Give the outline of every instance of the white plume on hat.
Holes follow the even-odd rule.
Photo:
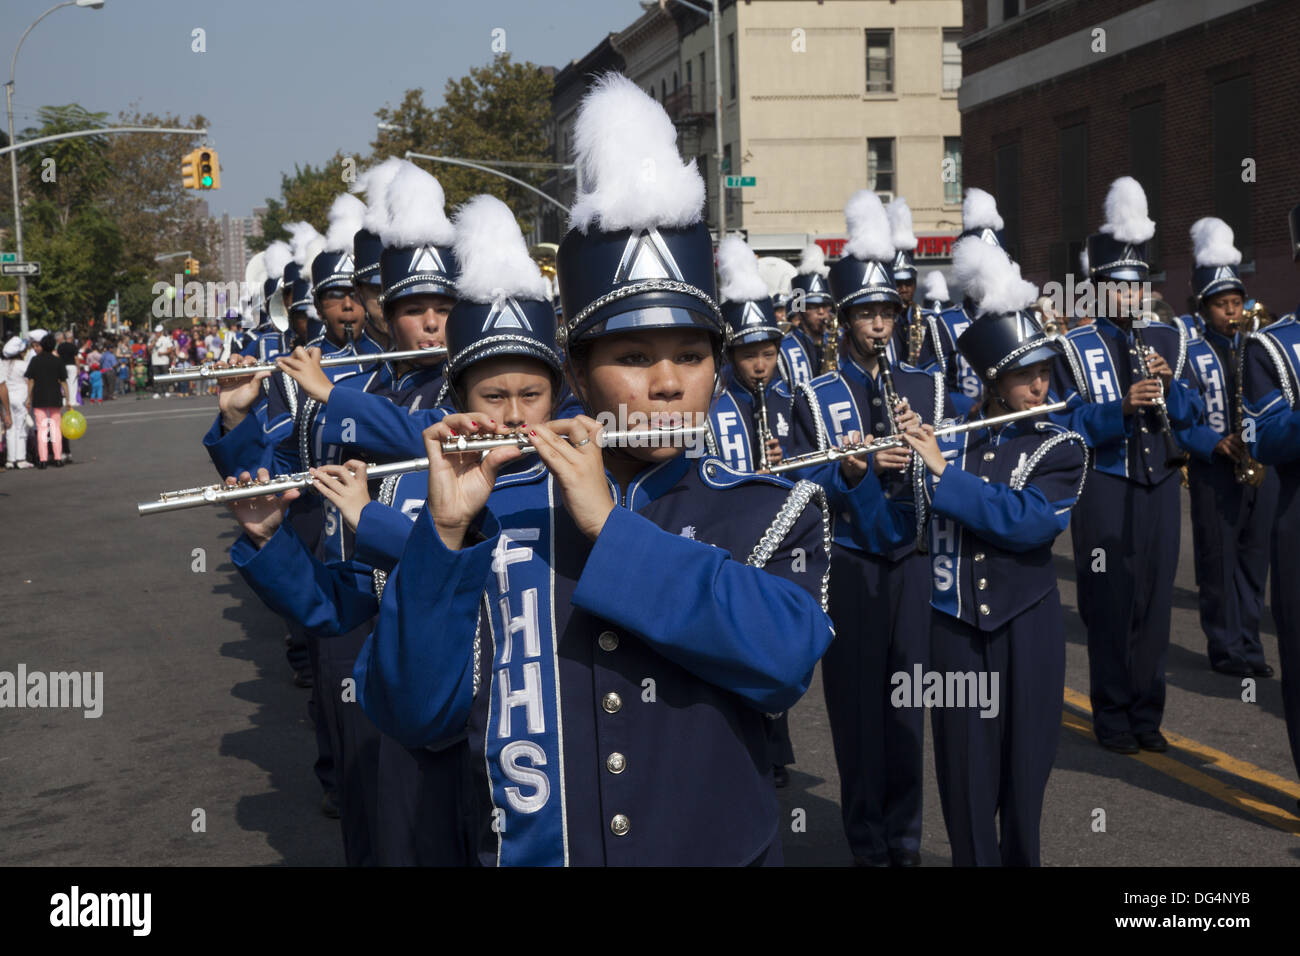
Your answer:
[[[1135,178],[1124,176],[1113,181],[1104,202],[1105,224],[1100,228],[1100,232],[1111,234],[1118,241],[1131,244],[1146,242],[1154,235],[1156,225],[1148,216],[1148,203],[1144,190]]]
[[[861,260],[892,261],[895,252],[889,217],[878,195],[873,191],[864,189],[855,193],[846,203],[845,214],[848,236],[845,253]]]
[[[293,261],[297,262],[305,270],[309,270],[313,260],[323,247],[324,238],[311,224],[304,221],[299,221],[284,225],[290,234],[290,245]]]
[[[377,232],[387,247],[412,247],[428,245],[449,246],[455,241],[456,230],[444,212],[445,196],[442,186],[433,175],[409,162],[405,162],[397,170],[385,191],[386,220]]]
[[[1002,314],[1021,310],[1032,304],[1038,296],[1038,287],[1022,277],[1019,264],[1009,259],[1001,249],[972,237],[968,237],[955,244],[953,251],[953,265],[955,276],[961,281],[964,293],[978,302],[977,314]]]
[[[599,77],[580,105],[574,129],[574,156],[580,174],[578,195],[570,212],[570,226],[585,234],[594,225],[607,232],[625,229],[637,230],[659,227],[681,228],[700,222],[705,196],[705,185],[694,163],[682,161],[677,148],[677,131],[663,107],[627,77],[613,72]]]
[[[939,269],[929,270],[924,279],[923,299],[930,301],[949,301],[949,291],[945,277]]]
[[[1190,233],[1194,248],[1195,264],[1199,267],[1214,267],[1240,264],[1242,257],[1241,251],[1234,246],[1234,232],[1226,222],[1216,217],[1206,217],[1198,220],[1191,226]]]
[[[266,248],[264,261],[268,278],[280,280],[283,276],[285,266],[293,259],[292,251],[288,243],[281,240],[275,240]]]
[[[757,259],[759,272],[766,283],[769,295],[790,294],[792,289],[791,281],[797,273],[795,266],[787,261],[776,256],[764,256]]]
[[[759,270],[758,258],[743,238],[735,233],[723,238],[718,247],[717,257],[720,282],[720,296],[723,301],[738,302],[761,300],[769,297],[768,287]]]
[[[912,213],[906,199],[902,197],[896,197],[886,206],[886,210],[892,230],[891,240],[895,250],[913,251],[917,248],[918,242],[914,233]]]
[[[537,264],[530,255],[514,214],[504,202],[488,194],[481,194],[471,198],[456,211],[454,248],[460,271],[456,281],[459,297],[478,303],[490,303],[506,297],[539,300],[547,299],[547,285]]]
[[[414,165],[399,157],[391,157],[364,171],[352,185],[351,190],[354,194],[364,192],[366,196],[366,211],[361,226],[378,235],[388,219],[387,190],[398,171],[405,165]]]
[[[343,193],[336,197],[331,206],[329,213],[329,223],[325,238],[325,251],[346,252],[350,257],[354,252],[354,235],[361,227],[366,210],[365,204],[355,196],[349,193]]]
[[[824,278],[829,275],[829,268],[825,263],[825,253],[821,246],[815,243],[809,243],[802,251],[799,265],[796,274],[817,274]]]
[[[1004,227],[1004,222],[998,211],[995,198],[989,193],[976,187],[971,187],[967,189],[962,208],[964,230],[990,228],[998,231]]]

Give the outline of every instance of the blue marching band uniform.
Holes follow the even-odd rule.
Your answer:
[[[557,257],[562,317],[539,287],[513,217],[495,200],[472,200],[448,234],[419,171],[402,170],[374,188],[369,209],[434,220],[428,235],[360,228],[353,244],[283,262],[268,254],[264,301],[283,294],[289,322],[262,321],[244,351],[260,360],[312,345],[331,355],[381,352],[361,323],[351,337],[308,322],[329,292],[376,280],[392,348],[403,348],[397,306],[414,295],[455,299],[443,330],[448,362],[402,367],[367,361],[322,370],[332,386],[320,401],[286,371],[276,372],[233,429],[220,416],[203,441],[222,477],[419,457],[448,416],[479,415],[465,388],[472,374],[542,368],[552,383],[546,426],[576,428],[596,414],[590,364],[609,342],[656,343],[687,332],[707,338],[716,374],[705,455],[664,455],[629,473],[603,461],[610,509],[594,537],[567,497],[566,475],[530,453],[499,466],[460,542],[449,540],[425,470],[375,480],[354,529],[332,503],[304,493],[266,536],[247,530],[231,551],[241,576],[309,645],[322,784],[337,800],[349,865],[481,865],[780,864],[783,844],[776,792],[795,760],[787,720],[819,661],[840,781],[842,822],[855,863],[906,866],[920,863],[924,710],[932,709],[939,796],[955,865],[1038,865],[1041,806],[1056,749],[1064,681],[1064,622],[1051,553],[1057,535],[1070,526],[1089,653],[1094,730],[1101,744],[1122,752],[1163,748],[1164,663],[1179,532],[1178,484],[1156,413],[1124,401],[1150,361],[1121,314],[1049,339],[1023,301],[1009,302],[999,219],[978,196],[953,255],[973,264],[954,306],[905,304],[897,283],[917,282],[909,246],[873,193],[850,199],[847,253],[829,268],[809,254],[792,283],[791,309],[828,304],[843,334],[826,374],[822,338],[798,327],[783,335],[744,241],[728,236],[719,252],[720,296],[707,227],[672,207],[699,182],[652,121],[634,155],[650,151],[670,173],[654,214],[619,206],[620,181],[592,156],[579,155],[585,187]],[[1177,326],[1149,325],[1139,337],[1174,372],[1163,397],[1173,439],[1194,455],[1189,471],[1202,617],[1212,666],[1265,673],[1258,632],[1270,559],[1288,729],[1300,764],[1300,612],[1295,591],[1300,508],[1300,327],[1293,316],[1256,331],[1219,332],[1204,316],[1217,294],[1245,289],[1229,262],[1197,269],[1199,314]],[[902,470],[821,460],[785,477],[769,473],[768,438],[784,460],[902,432],[908,445]],[[1144,236],[1128,221],[1089,238],[1091,278],[1145,280]],[[660,108],[620,77],[599,80],[577,122],[595,124],[613,108],[654,114]],[[1028,377],[1067,411],[988,426],[981,422],[1011,410],[1011,385]],[[1247,423],[1241,440],[1269,475],[1259,488],[1239,484],[1227,448],[1238,402]],[[951,674],[988,681],[954,702]],[[515,257],[481,255],[491,228]],[[501,429],[542,426],[517,416]]]

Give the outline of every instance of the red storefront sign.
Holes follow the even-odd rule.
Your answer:
[[[953,244],[958,236],[952,235],[922,235],[917,237],[919,243],[913,257],[918,260],[950,258]],[[821,238],[814,240],[822,249],[828,259],[839,258],[842,254],[848,238]]]

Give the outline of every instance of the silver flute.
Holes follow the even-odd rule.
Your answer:
[[[186,370],[154,376],[154,382],[160,384],[205,380],[252,375],[264,371],[273,372],[278,370],[278,365],[273,361],[234,367],[219,367],[219,363],[208,363]],[[446,358],[447,352],[446,348],[431,348],[327,357],[320,360],[320,366],[327,367],[392,360],[400,360],[424,358]]]
[[[872,441],[868,444],[857,443],[805,454],[784,460],[771,466],[771,471],[777,474],[836,461],[848,457],[864,457],[883,450],[908,446],[905,439],[900,435]],[[1065,411],[1069,403],[1062,401],[1019,411],[936,429],[935,437],[947,437],[965,432],[1004,424],[1018,420]]]
[[[292,489],[305,489],[316,483],[309,471],[269,477],[263,481],[255,478],[230,485],[221,483],[161,493],[157,500],[137,503],[137,512],[143,516],[268,495],[276,495]],[[601,447],[672,447],[686,444],[685,439],[698,439],[706,432],[706,425],[672,429],[645,429],[602,433],[598,442]],[[526,451],[535,451],[531,437],[522,432],[503,435],[461,436],[441,443],[444,454],[481,453],[497,448],[514,447]],[[366,466],[367,480],[424,470],[429,467],[429,458],[422,457]]]

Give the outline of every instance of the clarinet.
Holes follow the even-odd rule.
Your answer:
[[[1188,456],[1176,442],[1168,415],[1167,405],[1162,391],[1161,395],[1154,401],[1154,407],[1158,420],[1165,449],[1165,466],[1171,468],[1180,468],[1188,462]],[[1154,350],[1146,345],[1140,329],[1135,325],[1132,329],[1139,369],[1144,379],[1152,378],[1147,359]]]
[[[765,382],[759,382],[753,390],[758,416],[756,428],[756,435],[758,447],[755,457],[755,472],[769,472],[769,463],[767,457],[767,445],[773,437],[770,430],[765,395]]]
[[[925,506],[925,474],[917,452],[912,452],[908,466],[911,472],[916,516],[916,548],[919,553],[928,553],[928,510]],[[888,343],[883,340],[876,340],[872,344],[879,368],[890,436],[897,436],[899,432],[895,410],[900,400],[895,388],[888,356]]]

